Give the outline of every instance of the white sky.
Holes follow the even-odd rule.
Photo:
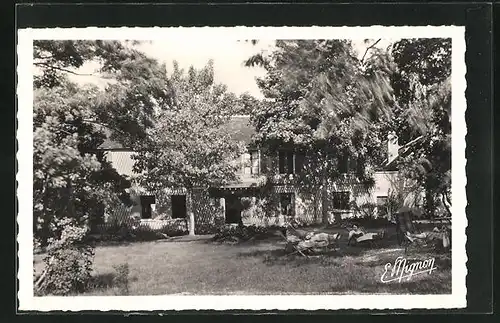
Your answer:
[[[172,72],[172,64],[175,59],[181,68],[187,69],[192,65],[196,68],[204,67],[211,58],[214,62],[215,82],[227,84],[229,90],[238,95],[247,92],[256,97],[261,98],[262,94],[257,86],[255,79],[265,75],[264,69],[257,67],[244,67],[244,61],[253,55],[263,50],[268,51],[272,50],[273,42],[266,40],[260,41],[254,46],[250,42],[209,38],[192,41],[184,39],[174,38],[160,41],[156,40],[143,43],[137,48],[149,56],[155,58],[161,63],[166,63],[168,72]],[[79,76],[71,75],[72,79],[79,83],[92,83],[104,85],[106,81],[96,76]],[[372,42],[365,44],[363,39],[353,40],[353,45],[359,56],[362,56],[366,48]],[[87,63],[78,72],[86,74],[93,73],[97,66],[93,63]],[[377,47],[386,47],[394,40],[384,39],[379,42]]]

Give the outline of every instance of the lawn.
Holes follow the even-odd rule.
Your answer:
[[[84,295],[119,295],[123,290],[113,284],[115,272],[114,266],[127,263],[130,269],[129,280],[129,295],[202,294],[354,294],[360,293],[435,294],[451,293],[451,263],[450,254],[438,254],[417,249],[411,250],[405,255],[404,250],[395,245],[378,248],[347,246],[345,241],[341,241],[341,249],[331,254],[308,258],[294,255],[290,256],[284,255],[284,242],[277,237],[231,245],[213,242],[209,240],[183,241],[157,241],[97,247],[94,265],[95,287]],[[433,273],[414,276],[410,281],[382,283],[380,279],[386,263],[393,262],[399,256],[404,256],[410,261],[424,260],[435,256],[437,269]],[[42,255],[35,255],[35,268],[39,273],[43,266]]]

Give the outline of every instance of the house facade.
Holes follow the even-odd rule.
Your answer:
[[[375,186],[368,190],[362,185],[345,185],[341,183],[330,186],[326,204],[321,191],[306,189],[295,181],[296,175],[301,170],[302,156],[292,149],[283,149],[271,154],[251,144],[254,131],[247,116],[234,116],[228,125],[232,135],[232,139],[246,143],[247,150],[236,162],[238,166],[237,175],[238,181],[226,186],[192,190],[165,188],[154,193],[140,187],[133,187],[134,205],[130,207],[122,207],[106,211],[105,222],[118,222],[136,219],[139,225],[155,230],[161,230],[170,226],[177,226],[182,233],[197,234],[211,233],[222,226],[241,223],[245,225],[268,226],[282,226],[290,218],[294,218],[305,224],[323,223],[323,213],[322,207],[326,205],[329,222],[342,218],[359,216],[352,207],[352,203],[369,203],[383,205],[387,200],[391,186],[391,178],[398,172],[386,169],[375,172]],[[133,152],[111,142],[107,142],[100,147],[105,151],[106,158],[120,174],[133,178]],[[388,139],[388,162],[396,158],[398,149],[396,136]]]

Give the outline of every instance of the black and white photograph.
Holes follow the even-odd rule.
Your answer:
[[[19,216],[19,305],[24,310],[111,310],[258,309],[465,308],[466,251],[465,138],[465,36],[463,27],[269,27],[20,29],[18,57],[19,129]]]

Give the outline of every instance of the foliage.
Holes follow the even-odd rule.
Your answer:
[[[432,214],[436,205],[436,199],[441,196],[443,204],[447,209],[449,214],[451,177],[451,39],[404,39],[394,44],[392,51],[398,72],[393,74],[392,83],[398,103],[393,107],[394,127],[399,136],[400,143],[407,145],[400,167],[408,178],[424,183],[426,190],[426,208],[428,214]]]
[[[353,212],[357,217],[366,218],[373,217],[376,211],[377,207],[378,206],[374,203],[369,201],[363,201],[362,203],[358,203],[354,202],[351,204],[351,208]]]
[[[119,200],[131,204],[125,189],[131,186],[128,179],[118,174],[106,160],[104,154],[97,149],[107,137],[134,148],[146,141],[136,139],[144,138],[147,127],[151,125],[154,109],[171,98],[163,66],[134,49],[132,42],[106,41],[34,41],[34,64],[38,70],[34,82],[34,231],[42,246],[47,245],[48,239],[57,235],[52,228],[54,222],[63,217],[74,218],[76,226],[86,226],[96,217],[102,216],[105,204],[111,205]],[[105,78],[104,89],[94,85],[78,85],[70,80],[69,75],[80,75],[79,70],[86,63],[98,63],[97,76]]]
[[[391,109],[386,108],[392,104],[392,92],[388,77],[391,73],[391,63],[385,53],[377,52],[364,61],[358,60],[349,41],[341,40],[302,40],[298,41],[276,41],[277,50],[271,55],[264,66],[267,71],[267,77],[258,80],[259,86],[268,100],[254,111],[253,120],[258,131],[257,139],[271,149],[288,144],[306,152],[307,161],[312,165],[311,170],[332,171],[329,177],[338,178],[337,167],[330,167],[339,156],[347,154],[360,162],[358,176],[364,178],[364,165],[381,159],[380,150],[383,137],[380,130],[384,125],[382,121],[387,120]],[[318,178],[312,175],[311,179]]]
[[[236,102],[235,106],[234,111],[235,114],[244,115],[251,115],[253,114],[255,109],[258,109],[259,105],[263,103],[259,100],[254,97],[248,93],[244,93],[242,94],[236,98],[235,102]]]
[[[241,144],[230,139],[230,133],[224,128],[233,112],[234,96],[229,94],[225,86],[214,82],[213,62],[209,62],[205,68],[197,70],[190,66],[187,74],[174,63],[174,70],[169,80],[172,87],[175,100],[174,105],[168,109],[163,109],[157,114],[155,123],[149,132],[151,143],[148,149],[139,151],[135,159],[135,171],[144,173],[138,178],[141,185],[151,190],[155,190],[165,187],[207,187],[211,185],[221,185],[229,181],[236,180],[235,174],[236,166],[234,162],[240,154],[243,148]]]
[[[108,41],[38,41],[34,42],[34,118],[33,122],[34,164],[34,197],[33,228],[37,244],[49,250],[44,276],[39,280],[38,289],[44,293],[65,294],[84,289],[90,275],[93,251],[87,236],[90,225],[94,219],[102,217],[105,205],[131,204],[126,190],[130,185],[129,179],[119,175],[106,160],[105,155],[97,149],[107,139],[112,139],[132,148],[137,148],[146,142],[146,132],[154,119],[155,109],[168,103],[172,97],[168,85],[164,67],[135,49],[133,42]],[[71,77],[81,76],[80,70],[86,63],[98,65],[95,75],[103,81],[104,86],[76,84]]]
[[[221,242],[236,243],[244,241],[267,238],[274,235],[275,228],[251,225],[249,226],[226,226],[219,228],[213,238],[213,241]]]
[[[60,236],[52,240],[49,247],[47,255],[44,260],[46,266],[44,272],[35,284],[38,292],[43,294],[66,295],[77,292],[82,292],[86,289],[91,277],[92,267],[92,263],[94,255],[94,250],[90,245],[83,243],[87,233],[85,228],[83,229],[74,224],[74,220],[68,218],[64,218],[57,222],[58,228],[61,232]]]
[[[390,84],[390,77],[393,71],[393,65],[387,52],[374,47],[369,50],[370,54],[358,59],[349,40],[281,40],[276,42],[277,50],[267,57],[260,55],[248,59],[247,65],[261,64],[266,70],[268,75],[258,80],[258,84],[266,99],[253,110],[252,120],[257,130],[256,140],[272,154],[279,148],[288,147],[296,150],[302,157],[301,170],[296,176],[302,187],[308,187],[313,191],[323,187],[324,196],[328,195],[326,188],[343,178],[343,172],[339,164],[350,159],[349,170],[354,176],[344,184],[360,181],[365,184],[373,183],[372,175],[373,167],[381,164],[385,157],[382,147],[387,134],[393,100],[393,93]]]
[[[125,190],[129,185],[128,181],[116,173],[109,163],[105,161],[103,154],[87,152],[91,146],[96,147],[104,141],[104,134],[81,121],[91,113],[92,101],[87,98],[97,90],[91,87],[87,88],[79,88],[69,83],[52,89],[43,88],[36,89],[34,95],[34,128],[33,132],[34,152],[34,233],[44,246],[50,237],[57,236],[58,232],[53,232],[53,222],[64,217],[74,217],[76,225],[86,225],[91,218],[100,212],[102,208],[102,202],[120,196],[125,200]]]

